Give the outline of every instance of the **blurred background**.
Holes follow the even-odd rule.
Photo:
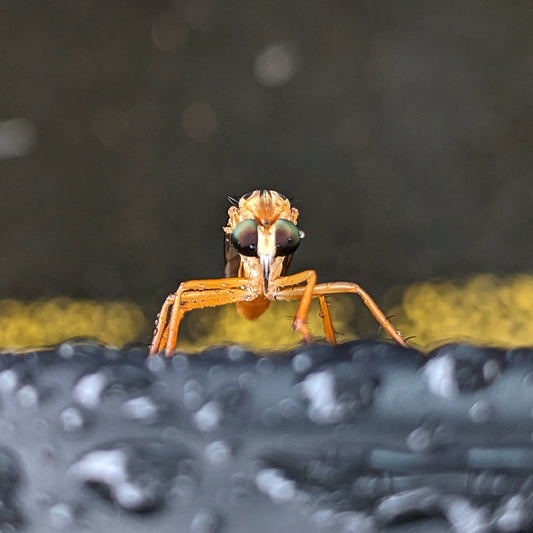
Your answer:
[[[353,2],[257,0],[218,2],[211,0],[78,0],[41,2],[0,0],[1,87],[0,92],[0,233],[0,346],[18,346],[53,343],[74,335],[94,335],[109,343],[149,342],[154,319],[164,298],[184,279],[220,277],[223,272],[222,233],[230,196],[261,188],[273,188],[294,199],[306,237],[295,256],[291,271],[316,268],[320,280],[357,281],[373,295],[404,333],[420,345],[463,335],[486,342],[533,344],[533,253],[529,244],[533,225],[532,147],[533,133],[533,8],[531,2],[482,0],[469,2]],[[341,334],[377,335],[377,324],[351,299],[339,298],[337,318]],[[234,343],[244,339],[244,323],[227,311],[223,317],[208,313],[183,325],[184,336],[193,337],[223,319],[231,328]],[[290,332],[291,311],[284,308],[272,320]]]

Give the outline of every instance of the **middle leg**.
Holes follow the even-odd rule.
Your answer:
[[[364,303],[378,322],[385,330],[395,342],[404,347],[409,347],[399,332],[394,327],[368,293],[357,284],[348,282],[332,282],[314,285],[311,297],[319,298],[319,302],[327,295],[331,294],[354,293],[359,295]],[[279,283],[280,291],[276,298],[281,299],[296,299],[301,297],[303,300],[307,287],[301,286],[292,286],[288,283]],[[331,344],[335,343],[333,330],[331,325],[327,326],[323,320],[326,337]],[[333,334],[333,343],[328,336],[328,327]],[[294,277],[292,276],[280,279],[284,281]],[[328,312],[329,323],[331,324],[331,319]],[[321,304],[322,313],[325,305]]]

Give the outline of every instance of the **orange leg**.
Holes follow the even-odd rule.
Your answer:
[[[364,303],[378,322],[387,332],[391,338],[403,347],[410,348],[401,335],[390,322],[378,306],[373,300],[368,293],[357,284],[348,282],[332,282],[322,284],[315,286],[315,295],[324,294],[354,293],[359,295]]]
[[[150,355],[158,353],[159,347],[165,345],[168,334],[168,329],[166,326],[168,311],[170,305],[174,303],[175,295],[171,293],[165,300],[162,307],[160,312],[157,317],[156,324],[153,334],[153,339],[151,345],[150,351]]]
[[[314,282],[311,291],[311,298],[315,297],[319,298],[329,294],[352,293],[358,294],[381,326],[385,329],[392,339],[402,346],[408,347],[406,342],[389,321],[367,292],[363,290],[360,286],[354,283],[344,282],[334,282],[315,285]],[[305,286],[297,287],[294,281],[297,276],[301,279],[311,279],[304,276],[295,275],[278,279],[277,286],[279,291],[275,298],[280,299],[296,299],[300,297],[303,299],[296,314],[295,320],[305,320],[309,306],[302,307],[302,302],[309,297],[309,284]],[[331,341],[326,326],[324,326],[329,343]],[[321,305],[321,310],[323,313],[323,305]],[[307,337],[303,338],[307,343]],[[305,275],[307,271],[300,274]]]
[[[293,275],[280,278],[275,281],[275,285],[279,291],[276,295],[276,299],[283,299],[282,295],[291,287],[306,284],[300,287],[301,291],[298,295],[301,299],[293,321],[293,328],[300,333],[304,341],[308,343],[312,341],[312,335],[306,323],[307,316],[310,304],[314,296],[313,292],[316,282],[316,273],[312,270],[307,270]]]
[[[320,311],[320,317],[321,317],[326,338],[329,344],[336,344],[336,339],[335,334],[332,323],[331,315],[329,309],[328,304],[324,295],[318,296]]]
[[[175,349],[180,322],[186,312],[194,309],[218,306],[250,299],[250,295],[247,289],[248,280],[239,278],[190,281],[182,283],[174,294],[169,295],[163,305],[159,315],[150,350],[150,355],[156,354],[164,348],[167,356],[172,355]],[[167,325],[167,318],[170,305],[172,305],[172,311]]]

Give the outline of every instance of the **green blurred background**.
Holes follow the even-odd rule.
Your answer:
[[[149,340],[152,322],[164,297],[184,279],[219,277],[223,273],[222,231],[228,205],[226,197],[259,188],[273,188],[294,199],[306,237],[293,261],[293,271],[315,267],[321,280],[356,280],[389,309],[401,301],[403,287],[420,280],[465,278],[481,271],[501,276],[532,272],[533,186],[533,6],[531,2],[319,1],[110,0],[26,1],[0,0],[0,157],[1,231],[0,298],[23,303],[23,314],[35,300],[42,302],[59,296],[85,302],[129,302],[135,307],[123,340]],[[72,316],[69,301],[60,298],[58,306]],[[4,317],[13,324],[16,312],[7,305]],[[74,328],[74,333],[89,334],[92,330]]]

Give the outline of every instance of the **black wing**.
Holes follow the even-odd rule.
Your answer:
[[[225,233],[224,240],[224,249],[225,265],[224,276],[227,278],[234,277],[238,277],[240,268],[241,261],[239,253],[236,250],[231,243],[231,235]]]
[[[283,259],[281,274],[281,276],[285,276],[286,275],[289,268],[290,264],[292,260],[292,253],[291,255],[285,256]]]

